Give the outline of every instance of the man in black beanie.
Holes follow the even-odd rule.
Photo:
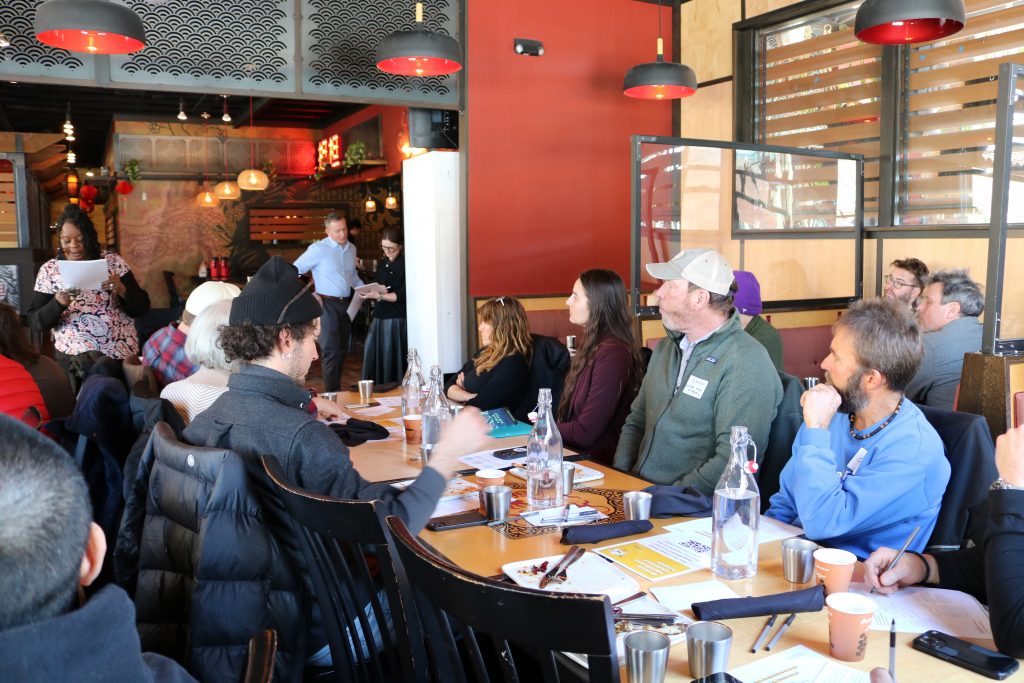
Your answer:
[[[277,255],[265,263],[233,302],[228,325],[222,329],[220,341],[228,360],[241,359],[244,367],[228,379],[229,390],[192,421],[183,434],[185,441],[196,446],[228,448],[239,454],[253,471],[260,467],[256,460],[264,454],[276,457],[294,485],[312,492],[346,499],[381,500],[388,514],[398,515],[415,533],[424,528],[448,481],[461,466],[458,457],[487,447],[487,425],[477,410],[466,409],[443,433],[430,462],[411,486],[401,491],[385,483],[367,483],[352,466],[346,446],[331,429],[308,411],[311,395],[302,385],[312,361],[317,358],[316,342],[321,308],[316,298],[299,279],[297,269]],[[321,651],[325,641],[318,624],[312,624],[310,654]],[[272,529],[280,538],[291,534],[290,529]]]

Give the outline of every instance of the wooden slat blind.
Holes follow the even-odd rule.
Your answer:
[[[1024,50],[1024,0],[966,0],[967,24],[961,32],[946,40],[914,46],[909,49],[907,90],[903,104],[907,136],[899,171],[900,197],[896,220],[904,225],[976,224],[989,222],[996,111],[996,81],[1000,64],[1007,61],[1019,61]]]
[[[765,29],[759,32],[761,59],[758,79],[757,118],[758,142],[770,144],[864,154],[865,159],[864,215],[866,225],[877,224],[880,144],[881,78],[881,47],[859,43],[853,33],[853,20],[860,2],[853,2],[823,13],[802,18],[799,22]]]
[[[313,241],[324,237],[324,216],[331,211],[326,208],[304,208],[283,207],[279,208],[254,208],[249,211],[250,237],[253,241],[275,242]]]
[[[14,173],[13,165],[9,160],[3,159],[0,163],[0,248],[19,248],[16,216]]]

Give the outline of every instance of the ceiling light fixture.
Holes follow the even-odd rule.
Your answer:
[[[184,110],[184,100],[180,98],[179,103],[179,111],[177,115],[177,118],[182,121],[187,120],[187,115]]]
[[[221,200],[232,200],[241,198],[241,190],[237,182],[228,178],[214,186],[214,194]],[[228,173],[227,146],[226,137],[222,148],[223,154],[222,153],[225,175],[226,177]]]
[[[67,153],[67,165],[75,165],[77,160],[75,152],[69,150]]]
[[[66,106],[66,119],[63,125],[63,130],[66,141],[71,142],[75,141],[74,131],[74,127],[71,121],[71,107],[69,101]]]
[[[937,40],[955,34],[963,28],[966,22],[966,14],[963,0],[866,0],[858,10],[855,22],[855,35],[861,42],[884,45],[897,45]]]
[[[255,168],[253,132],[253,121],[254,117],[253,110],[253,100],[250,95],[249,139],[250,141],[250,168],[243,170],[238,176],[237,181],[240,189],[252,191],[261,191],[266,190],[269,184],[269,178],[263,171]]]
[[[205,208],[213,208],[219,206],[219,198],[210,190],[205,181],[207,168],[208,156],[208,123],[211,116],[208,112],[204,111],[200,116],[204,121],[204,133],[203,137],[204,145],[204,162],[203,173],[200,179],[200,191],[196,198],[196,205]]]
[[[658,32],[656,61],[635,65],[626,74],[623,85],[623,92],[626,96],[642,99],[680,99],[695,94],[698,85],[695,73],[689,66],[664,60],[664,45],[662,35],[662,6],[659,0],[658,7]]]
[[[228,109],[228,96],[223,94],[223,114],[221,120],[226,123],[231,123],[232,119]]]
[[[45,0],[36,10],[34,25],[35,36],[41,42],[52,47],[91,54],[125,54],[139,51],[145,47],[145,31],[141,18],[127,6],[111,0]]]
[[[461,57],[461,46],[455,38],[438,32],[419,28],[423,23],[423,8],[421,2],[416,2],[416,29],[395,31],[384,38],[378,46],[376,60],[378,69],[387,73],[404,76],[444,76],[458,71],[462,68]]]
[[[398,203],[397,199],[389,189],[388,195],[385,200],[385,208],[388,209],[393,210],[398,208]]]
[[[79,197],[80,179],[76,170],[72,168],[67,170],[66,177],[66,186],[69,199],[75,200]]]
[[[364,207],[366,213],[372,213],[376,212],[377,208],[376,203],[372,196],[368,195],[367,199],[365,200]]]

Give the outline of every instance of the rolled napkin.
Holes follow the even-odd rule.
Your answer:
[[[653,524],[648,520],[631,520],[601,525],[576,526],[564,528],[560,543],[569,545],[593,543],[614,538],[648,532],[653,529]]]
[[[693,603],[691,607],[697,619],[710,621],[757,616],[768,616],[774,614],[812,612],[820,611],[824,606],[824,587],[819,585],[812,588],[758,597],[746,597]]]
[[[328,426],[341,439],[346,446],[352,447],[360,445],[369,440],[375,440],[386,439],[389,435],[388,430],[382,426],[372,422],[354,418],[350,418],[345,425],[335,423]]]
[[[692,486],[681,487],[662,485],[649,486],[644,491],[652,495],[650,516],[657,518],[664,518],[677,516],[700,517],[710,517],[712,513],[712,507],[713,499]]]

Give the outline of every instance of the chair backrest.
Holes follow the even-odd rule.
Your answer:
[[[821,325],[816,326],[793,328],[783,328],[777,329],[783,341],[783,365],[786,372],[798,377],[807,377],[812,376],[821,378],[823,373],[820,364],[829,355],[832,336],[831,325]]]
[[[1019,427],[1024,421],[1024,391],[1014,393],[1013,406],[1013,421],[1014,427]]]
[[[426,680],[426,658],[409,587],[402,567],[395,557],[379,504],[372,501],[344,500],[308,492],[292,485],[275,457],[262,456],[262,465],[272,487],[290,519],[305,559],[332,656],[335,681],[407,681]],[[365,636],[379,632],[379,639]]]
[[[548,682],[560,680],[555,656],[562,651],[588,655],[589,681],[604,683],[621,680],[610,603],[607,596],[547,592],[507,584],[484,578],[463,570],[431,552],[412,534],[397,516],[389,516],[386,520],[400,558],[416,594],[416,603],[427,645],[431,676],[446,683],[534,680]]]
[[[780,371],[779,375],[783,389],[783,397],[777,409],[777,413],[772,423],[768,441],[758,473],[758,484],[760,491],[762,512],[768,509],[771,496],[780,490],[780,474],[792,455],[792,446],[803,420],[802,408],[799,401],[804,389],[799,378]]]
[[[984,516],[975,512],[987,502],[987,489],[998,476],[994,458],[994,443],[985,418],[978,415],[918,405],[921,411],[940,437],[951,469],[950,479],[943,497],[937,523],[927,546],[931,550],[961,548],[969,538],[980,538],[981,532],[977,525],[984,523]]]

